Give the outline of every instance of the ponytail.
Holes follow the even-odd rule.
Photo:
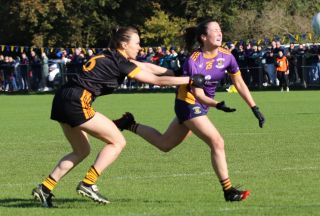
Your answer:
[[[186,51],[187,50],[190,54],[194,49],[195,48],[194,46],[196,42],[195,39],[196,41],[196,35],[197,31],[196,27],[190,27],[185,30],[184,38]]]

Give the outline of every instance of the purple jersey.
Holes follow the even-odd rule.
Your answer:
[[[216,88],[218,84],[224,77],[227,71],[232,76],[236,75],[240,75],[239,67],[233,55],[229,51],[219,47],[217,55],[212,55],[208,56],[204,55],[200,49],[192,53],[192,54],[185,63],[183,67],[183,75],[190,76],[197,74],[203,74],[205,77],[205,84],[203,89],[206,95],[211,98],[214,98]],[[178,89],[177,95],[177,99],[182,100],[190,104],[200,104],[193,95],[188,85],[181,85]],[[208,109],[208,106],[202,105],[207,109]]]

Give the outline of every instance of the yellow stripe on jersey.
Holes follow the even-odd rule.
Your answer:
[[[241,75],[240,69],[239,71],[235,72],[237,73],[232,73],[228,72],[229,75],[232,76],[236,76]]]
[[[197,61],[195,60],[200,56],[200,52],[199,51],[195,51],[190,57],[193,61]]]
[[[82,109],[86,119],[92,118],[94,116],[95,112],[91,106],[90,104],[92,99],[92,95],[90,91],[84,90],[82,95],[80,99],[82,107]]]
[[[228,50],[221,47],[219,47],[218,50],[223,53],[231,55],[231,52]]]
[[[190,92],[188,91],[187,86],[189,85],[180,85],[178,89],[177,98],[178,99],[186,102],[190,104],[195,104],[195,99],[194,95]]]
[[[141,68],[137,67],[132,71],[128,74],[129,79],[130,78],[134,78],[137,74],[141,72]]]

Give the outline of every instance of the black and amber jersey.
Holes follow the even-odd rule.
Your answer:
[[[73,76],[69,83],[70,84],[75,84],[91,92],[94,96],[98,96],[112,93],[114,89],[118,88],[119,86],[124,80],[126,76],[132,78],[142,70],[127,59],[124,54],[117,50],[111,50],[109,49],[92,58],[87,62],[83,65],[82,72]]]

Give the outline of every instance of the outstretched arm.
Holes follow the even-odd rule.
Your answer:
[[[144,71],[157,75],[161,75],[174,76],[174,72],[171,70],[154,64],[146,62],[141,62],[134,60],[130,60],[131,62],[135,64],[139,67]]]
[[[132,78],[138,81],[151,84],[162,86],[167,85],[165,86],[170,86],[187,84],[190,82],[190,78],[188,77],[181,77],[163,76],[158,76],[152,73],[148,72],[143,69],[141,71]]]
[[[141,82],[153,84],[162,86],[165,85],[169,86],[176,85],[190,84],[191,86],[195,86],[200,87],[198,86],[203,86],[205,80],[203,75],[197,74],[190,77],[181,77],[163,76],[159,76],[152,74],[154,73],[149,73],[143,70],[140,70],[139,72],[129,77],[135,79]]]

